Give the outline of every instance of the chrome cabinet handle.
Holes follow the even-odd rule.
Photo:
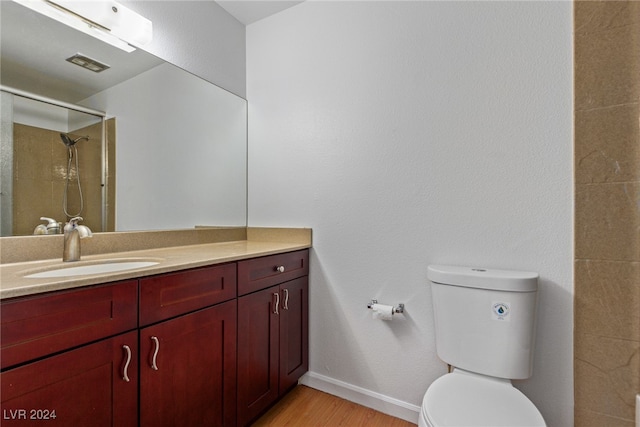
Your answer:
[[[127,358],[124,366],[123,373],[123,377],[122,379],[127,382],[131,382],[128,376],[128,368],[131,361],[131,351],[129,346],[123,344],[123,348],[127,354]]]
[[[159,341],[157,337],[153,336],[150,336],[151,340],[154,341],[154,345],[155,349],[152,357],[152,361],[151,368],[154,370],[158,370],[157,363],[157,356],[159,349]]]
[[[284,310],[288,310],[289,309],[288,306],[289,293],[288,289],[284,289],[283,291],[285,296],[284,299],[284,303],[283,308]]]
[[[278,292],[274,293],[273,292],[273,296],[275,296],[274,313],[275,314],[279,314],[278,308],[280,300],[280,297]]]
[[[275,269],[278,272],[283,273],[285,271],[285,267],[281,265],[280,266],[276,266]]]

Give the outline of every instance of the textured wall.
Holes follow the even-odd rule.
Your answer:
[[[220,6],[213,1],[187,0],[166,0],[158,1],[122,0],[123,4],[152,21],[154,30],[153,41],[144,49],[163,59],[246,99],[245,26],[230,15]]]
[[[640,2],[580,2],[575,2],[575,319],[575,405],[576,427],[631,427],[635,425],[635,396],[640,390],[640,136],[639,128],[640,68]]]
[[[187,228],[200,225],[238,226],[246,224],[246,101],[168,64],[163,64],[83,101],[82,105],[108,112],[118,118],[116,159],[118,168],[116,187],[116,230],[121,231],[176,228]]]
[[[254,226],[308,226],[313,228],[310,304],[310,370],[359,391],[419,406],[426,388],[447,369],[436,356],[430,291],[426,276],[428,263],[445,263],[532,270],[541,273],[538,339],[532,379],[515,383],[540,409],[551,427],[573,426],[572,330],[573,326],[572,263],[572,4],[564,2],[306,2],[247,27],[247,91],[249,103],[249,225]],[[366,305],[371,297],[388,304],[406,303],[405,319],[388,323],[372,320]]]

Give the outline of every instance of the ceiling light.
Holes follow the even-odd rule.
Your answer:
[[[136,46],[140,47],[150,42],[152,38],[152,22],[115,1],[107,0],[84,1],[79,0],[15,0],[13,1],[105,42],[128,52],[134,51]]]

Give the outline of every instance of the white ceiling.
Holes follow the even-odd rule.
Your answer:
[[[282,11],[302,2],[303,1],[285,0],[216,0],[216,2],[239,21],[245,25],[247,25]]]

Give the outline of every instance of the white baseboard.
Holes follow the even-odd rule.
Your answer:
[[[420,407],[394,398],[341,381],[319,374],[312,372],[307,372],[299,381],[299,383],[310,387],[339,397],[347,400],[376,410],[389,415],[417,424],[420,410]]]

